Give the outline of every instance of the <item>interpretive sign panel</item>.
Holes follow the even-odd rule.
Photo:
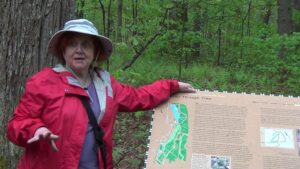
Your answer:
[[[174,95],[171,99],[154,110],[149,147],[145,164],[145,169],[274,169],[300,169],[300,97],[292,97],[234,93],[203,91],[199,91],[196,93]]]

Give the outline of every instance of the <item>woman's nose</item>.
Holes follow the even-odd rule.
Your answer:
[[[76,52],[81,53],[83,52],[83,49],[81,44],[78,44],[76,47]]]

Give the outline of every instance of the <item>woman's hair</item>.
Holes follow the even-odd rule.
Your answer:
[[[68,44],[69,40],[73,37],[79,34],[80,33],[70,32],[65,32],[63,36],[60,39],[57,48],[60,52],[59,56],[58,57],[61,63],[64,65],[66,64],[63,54],[65,49]],[[99,63],[99,64],[105,61],[103,46],[100,40],[92,36],[91,36],[93,40],[94,48],[94,52],[95,56],[94,57],[95,61]],[[96,56],[97,55],[99,56]]]

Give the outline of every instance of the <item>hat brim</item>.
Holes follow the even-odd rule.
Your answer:
[[[87,35],[89,35],[97,39],[102,44],[98,44],[103,47],[101,48],[103,51],[103,52],[104,58],[100,60],[106,60],[110,57],[113,48],[112,43],[109,38],[108,38],[104,36],[92,34],[88,32],[85,32],[81,30],[80,31],[70,30],[60,30],[53,35],[49,41],[48,46],[48,52],[52,54],[57,57],[61,57],[61,52],[58,46],[60,41],[65,33],[70,32],[82,34]]]

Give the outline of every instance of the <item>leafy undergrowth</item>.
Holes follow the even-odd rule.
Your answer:
[[[152,111],[145,112],[125,113],[118,113],[117,118],[115,125],[114,133],[113,137],[114,143],[113,147],[114,147],[113,151],[114,167],[117,169],[140,169],[144,167],[144,162],[147,149],[147,145],[149,141],[148,139],[151,121]]]

